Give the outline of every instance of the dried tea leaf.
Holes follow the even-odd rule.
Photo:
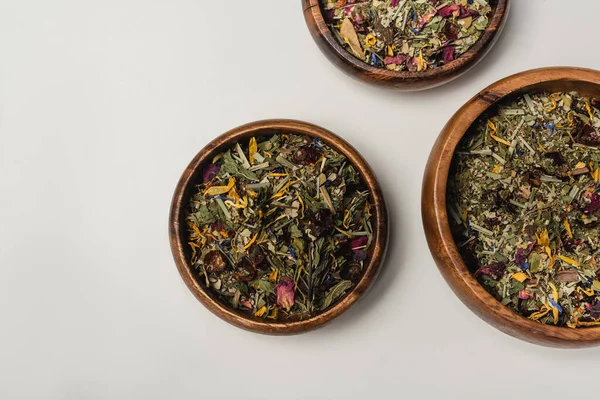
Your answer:
[[[330,306],[346,293],[346,291],[352,287],[353,282],[346,280],[340,282],[332,288],[327,292],[320,309],[323,310],[327,309]]]

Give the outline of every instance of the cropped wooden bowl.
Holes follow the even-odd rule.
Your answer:
[[[236,128],[218,137],[199,152],[185,170],[176,188],[171,207],[169,227],[171,250],[180,273],[187,286],[200,302],[220,318],[236,326],[255,332],[271,334],[290,334],[304,332],[320,327],[338,316],[355,304],[374,282],[379,272],[385,257],[388,240],[388,215],[383,196],[375,176],[368,164],[356,150],[346,141],[329,131],[315,125],[303,122],[290,120],[266,120],[252,123]],[[335,305],[323,312],[306,319],[277,322],[271,322],[235,311],[220,302],[197,280],[197,276],[190,263],[190,251],[187,245],[187,230],[185,226],[185,211],[195,185],[202,181],[202,166],[216,155],[232,146],[239,141],[258,136],[270,136],[276,133],[295,133],[321,139],[337,151],[345,155],[359,173],[369,190],[374,210],[373,215],[374,240],[369,252],[363,277],[352,290]]]
[[[340,69],[352,77],[368,82],[405,91],[414,91],[432,88],[450,82],[466,72],[480,62],[496,42],[501,33],[506,21],[510,6],[510,0],[502,0],[490,1],[496,3],[489,25],[476,44],[465,53],[451,62],[440,67],[421,72],[395,71],[373,67],[358,59],[337,42],[324,19],[318,0],[302,0],[305,19],[309,29],[316,43],[327,58]]]
[[[483,288],[468,270],[455,244],[449,224],[446,206],[446,192],[449,169],[456,146],[473,123],[491,106],[508,98],[529,92],[544,91],[578,91],[581,95],[600,96],[600,72],[591,70],[574,68],[548,68],[528,71],[511,76],[491,85],[473,98],[458,111],[445,126],[431,152],[425,172],[422,193],[422,215],[426,236],[431,252],[440,271],[457,296],[474,312],[484,320],[507,334],[532,343],[556,347],[584,347],[598,344],[600,340],[600,327],[581,328],[575,329],[547,325],[527,319],[513,312],[498,301]]]

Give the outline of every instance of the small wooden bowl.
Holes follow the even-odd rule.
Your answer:
[[[366,292],[376,279],[385,257],[388,240],[388,213],[381,190],[374,174],[368,164],[356,150],[347,142],[333,133],[318,126],[303,122],[290,120],[266,120],[251,123],[234,129],[218,137],[199,152],[185,170],[176,188],[171,207],[169,229],[171,249],[180,274],[188,287],[200,302],[222,319],[241,328],[260,333],[273,334],[293,334],[312,330],[323,325],[337,317],[353,305]],[[195,185],[202,181],[202,166],[216,155],[232,146],[239,141],[256,136],[270,136],[276,133],[295,133],[321,139],[335,150],[345,155],[357,170],[370,191],[374,212],[373,234],[374,240],[369,252],[364,274],[353,290],[332,307],[321,313],[306,319],[280,322],[271,322],[235,311],[220,302],[202,285],[196,280],[197,276],[190,263],[190,251],[187,245],[187,230],[185,226],[185,210]]]
[[[321,50],[330,61],[347,74],[358,79],[403,91],[416,91],[432,88],[450,82],[466,72],[482,60],[498,39],[505,24],[510,6],[510,0],[497,0],[489,25],[476,44],[471,47],[467,52],[451,62],[440,67],[421,72],[415,72],[403,71],[399,72],[371,66],[358,59],[340,45],[333,35],[324,19],[318,0],[302,0],[305,19],[309,29],[315,41]]]
[[[591,70],[575,68],[548,68],[528,71],[511,76],[491,85],[473,98],[458,111],[445,126],[431,152],[425,172],[422,193],[422,215],[426,236],[431,252],[440,271],[457,296],[474,312],[484,320],[507,334],[532,343],[556,347],[583,347],[595,345],[600,342],[600,327],[581,328],[575,329],[547,325],[527,319],[513,312],[498,301],[483,288],[468,270],[455,244],[449,224],[446,206],[446,192],[448,175],[455,148],[472,124],[491,106],[508,98],[530,92],[543,91],[578,91],[581,95],[600,96],[600,72]]]

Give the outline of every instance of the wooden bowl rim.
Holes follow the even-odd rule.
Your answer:
[[[235,128],[217,137],[199,151],[183,173],[176,188],[171,205],[169,224],[170,243],[173,256],[180,274],[189,289],[204,306],[222,319],[238,327],[258,333],[277,334],[291,334],[309,331],[317,328],[337,317],[356,303],[363,294],[371,287],[380,271],[385,258],[389,236],[389,224],[387,208],[378,182],[370,166],[353,146],[332,132],[316,125],[296,120],[274,119],[252,122]],[[247,139],[252,136],[270,136],[277,131],[294,132],[321,139],[337,151],[345,155],[359,173],[369,189],[374,210],[373,215],[374,240],[363,276],[354,288],[330,309],[306,319],[283,322],[268,322],[233,310],[212,297],[203,286],[196,281],[191,266],[184,253],[184,247],[187,242],[182,235],[181,222],[185,211],[185,191],[196,182],[195,178],[200,172],[201,167],[217,153],[231,146],[241,140]]]
[[[432,150],[425,173],[422,201],[422,214],[425,231],[431,251],[440,270],[453,290],[466,305],[483,319],[508,334],[536,344],[559,347],[584,347],[600,342],[600,327],[577,328],[559,327],[544,324],[530,320],[514,312],[502,304],[484,289],[468,270],[457,248],[451,232],[446,209],[446,186],[453,154],[457,145],[472,124],[487,110],[510,96],[535,91],[535,87],[541,84],[564,83],[573,82],[594,85],[600,90],[600,71],[570,67],[549,67],[521,72],[503,79],[491,85],[474,97],[455,113],[441,132]]]
[[[479,56],[486,52],[497,36],[501,34],[503,26],[510,9],[511,0],[499,0],[493,13],[489,19],[490,23],[478,41],[468,51],[449,63],[423,72],[393,71],[383,68],[374,67],[355,57],[337,42],[324,19],[318,0],[302,0],[307,4],[304,8],[304,14],[312,19],[318,32],[326,41],[328,45],[328,49],[348,64],[364,73],[381,78],[387,81],[405,82],[418,81],[432,81],[444,77],[457,76],[474,66],[480,60]],[[448,82],[444,81],[439,84]]]

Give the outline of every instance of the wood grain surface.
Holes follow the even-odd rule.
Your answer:
[[[501,304],[481,286],[468,270],[455,244],[449,225],[446,204],[446,189],[449,169],[455,148],[465,133],[477,118],[491,106],[506,99],[524,93],[540,91],[566,91],[577,90],[581,95],[600,96],[600,72],[586,69],[556,67],[529,71],[508,77],[488,87],[473,98],[454,115],[443,129],[431,152],[425,172],[422,190],[422,217],[427,240],[432,254],[441,273],[458,297],[474,312],[483,319],[505,333],[532,343],[556,347],[584,347],[598,344],[600,340],[600,327],[581,328],[575,329],[546,325],[520,316]]]
[[[302,0],[304,14],[309,30],[318,46],[326,57],[340,69],[352,77],[371,83],[404,91],[414,91],[432,88],[449,82],[465,73],[481,61],[493,46],[499,37],[504,27],[510,8],[510,0],[497,0],[490,3],[496,3],[488,26],[478,41],[465,53],[456,59],[442,66],[421,72],[395,71],[374,67],[356,58],[337,41],[324,20],[318,0]]]
[[[222,319],[236,326],[255,332],[270,334],[290,334],[308,331],[321,326],[337,317],[349,308],[370,288],[377,276],[384,261],[388,242],[389,225],[387,208],[380,187],[374,174],[368,164],[356,150],[344,140],[331,132],[315,125],[299,121],[289,120],[265,120],[251,123],[234,129],[218,137],[201,150],[185,170],[176,188],[170,211],[169,233],[172,252],[180,274],[190,290],[201,303]],[[202,166],[216,155],[232,146],[239,141],[248,140],[254,136],[270,136],[277,133],[302,134],[321,139],[333,148],[347,157],[349,161],[357,170],[370,191],[370,200],[373,205],[373,219],[374,239],[366,261],[364,275],[354,288],[343,299],[327,310],[306,319],[274,322],[270,322],[236,311],[225,305],[212,296],[211,292],[198,282],[196,273],[190,264],[190,251],[187,245],[187,230],[185,224],[185,211],[195,185],[202,182],[201,174]]]

